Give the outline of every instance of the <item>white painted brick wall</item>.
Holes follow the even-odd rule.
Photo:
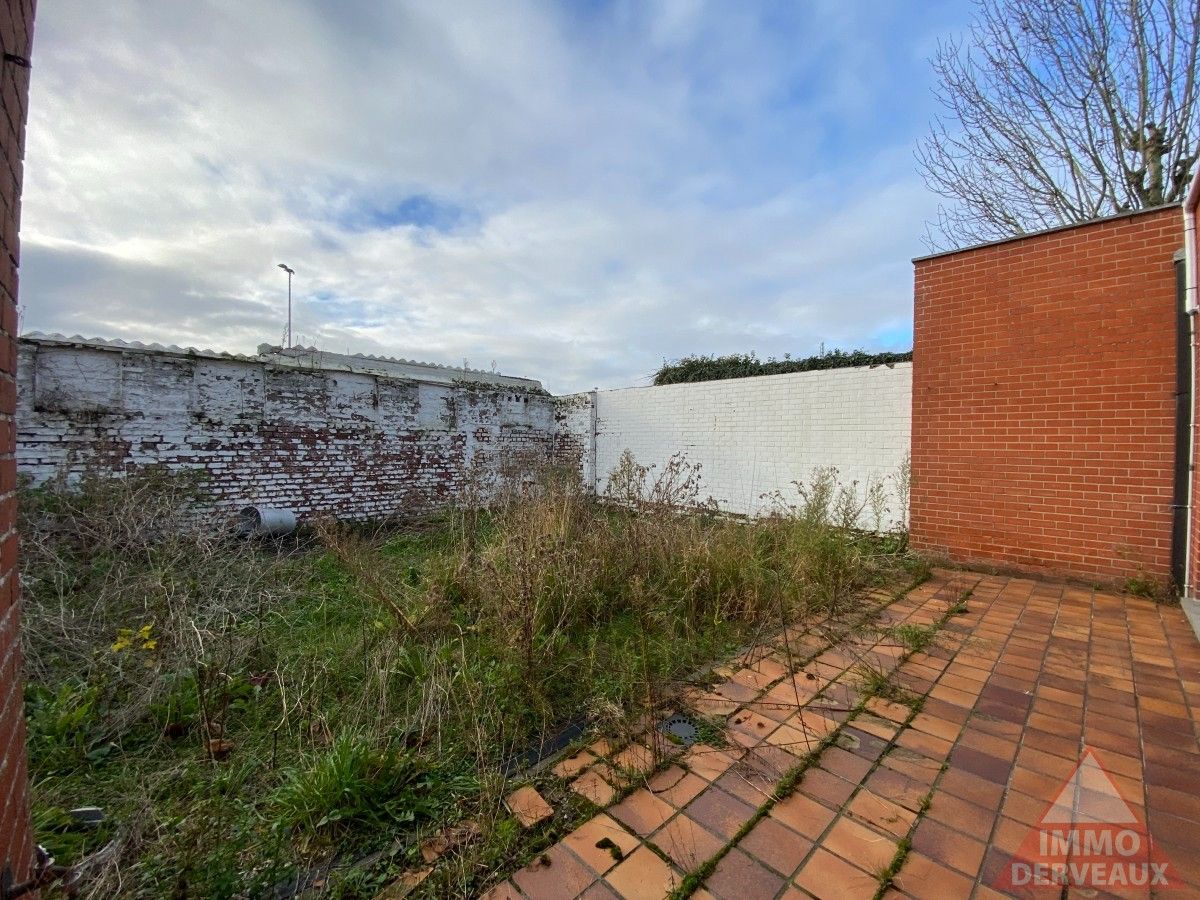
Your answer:
[[[723,510],[753,515],[764,509],[763,494],[781,490],[790,501],[799,498],[791,482],[808,480],[814,467],[836,466],[843,485],[857,481],[861,493],[870,477],[889,478],[889,489],[910,448],[912,364],[904,362],[893,367],[855,368],[597,392],[596,401],[595,483],[602,492],[623,450],[630,449],[640,464],[662,467],[673,454],[682,451],[690,462],[701,464],[702,494],[716,498]],[[889,505],[893,522],[900,514],[894,492]]]
[[[370,373],[287,367],[255,360],[22,339],[18,348],[17,471],[34,482],[87,469],[122,473],[149,466],[205,471],[208,489],[219,505],[270,504],[292,509],[302,516],[325,515],[353,518],[395,515],[453,501],[463,489],[490,485],[550,459],[582,468],[583,446],[562,422],[581,415],[578,401],[565,402],[517,387],[431,383]]]
[[[912,364],[605,391],[551,398],[504,387],[465,387],[338,370],[295,369],[247,359],[20,341],[16,454],[20,473],[36,481],[91,466],[121,472],[149,465],[206,470],[219,501],[233,505],[254,502],[282,505],[301,513],[350,517],[400,514],[415,505],[450,501],[475,475],[494,480],[503,470],[540,457],[576,467],[585,483],[602,491],[623,450],[630,449],[640,463],[661,468],[677,451],[702,467],[702,489],[727,511],[754,515],[766,506],[763,495],[782,490],[788,500],[799,499],[791,482],[807,480],[815,467],[836,466],[843,484],[893,477],[909,450]],[[891,516],[900,513],[893,496]]]

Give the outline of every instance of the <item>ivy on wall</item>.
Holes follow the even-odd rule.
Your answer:
[[[664,363],[655,374],[653,384],[660,385],[783,374],[819,370],[866,366],[889,365],[913,360],[912,351],[871,353],[861,350],[846,351],[833,348],[805,358],[793,359],[786,354],[783,359],[769,358],[761,361],[754,353],[719,356],[695,355]]]

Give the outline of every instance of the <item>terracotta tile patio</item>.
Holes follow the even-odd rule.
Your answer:
[[[694,712],[727,716],[729,742],[720,748],[697,744],[648,776],[650,748],[661,758],[665,747],[594,745],[555,770],[589,798],[634,789],[490,892],[489,897],[561,898],[592,897],[662,898],[686,883],[700,899],[1026,896],[1149,897],[1150,887],[1117,890],[1004,887],[1000,881],[1089,748],[1139,824],[1147,828],[1177,896],[1200,895],[1200,646],[1179,608],[1064,584],[940,570],[932,579],[894,603],[879,595],[881,626],[941,624],[936,641],[923,652],[909,653],[891,630],[859,629],[839,635],[825,625],[788,631],[784,639],[744,655],[721,683],[688,696]],[[862,696],[865,668],[886,673],[909,693],[896,700]]]

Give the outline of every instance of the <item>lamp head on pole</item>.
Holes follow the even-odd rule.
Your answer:
[[[286,265],[281,263],[277,266],[282,269],[290,275],[294,275],[294,270]]]

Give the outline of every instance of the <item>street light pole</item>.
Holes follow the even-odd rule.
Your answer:
[[[290,349],[292,345],[292,277],[294,274],[294,270],[284,264],[281,263],[277,265],[287,273],[288,281],[288,311],[286,339],[287,348]]]

